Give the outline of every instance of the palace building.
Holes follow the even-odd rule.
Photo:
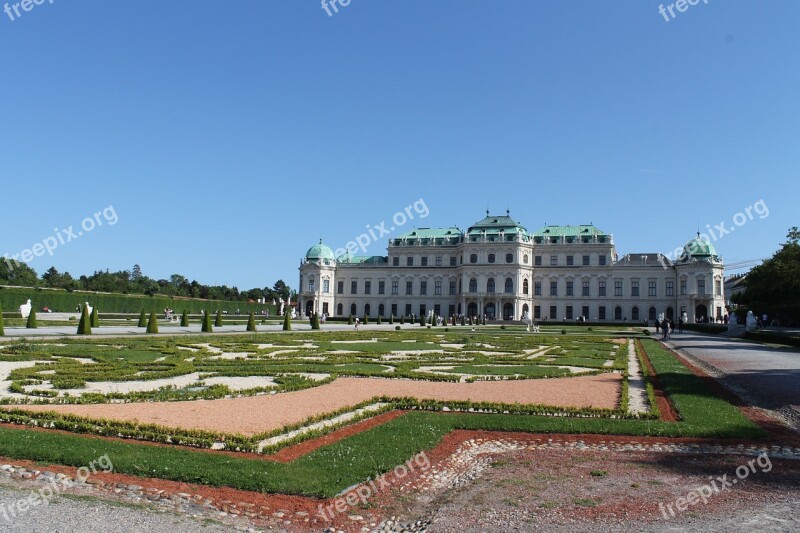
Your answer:
[[[690,322],[722,319],[725,313],[723,263],[712,244],[698,236],[686,244],[683,254],[673,261],[658,253],[630,253],[619,257],[612,236],[591,225],[567,226],[546,226],[532,233],[509,215],[497,216],[488,215],[464,231],[458,228],[418,228],[389,240],[387,256],[357,256],[346,253],[338,257],[322,241],[309,249],[300,265],[298,309],[308,315],[316,312],[330,317],[365,316],[373,318],[395,316],[483,316],[498,320],[577,321],[641,322],[667,316],[676,320],[685,313]]]

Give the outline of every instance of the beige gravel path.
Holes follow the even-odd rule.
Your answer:
[[[384,395],[395,397],[414,397],[419,399],[460,400],[547,405],[561,407],[579,407],[616,408],[620,394],[621,378],[620,373],[605,373],[599,375],[563,378],[465,383],[452,383],[373,378],[340,378],[331,383],[305,390],[271,395],[205,401],[78,405],[25,405],[18,408],[34,411],[53,411],[95,418],[135,421],[172,427],[193,428],[251,435],[301,422],[316,414],[330,412]]]

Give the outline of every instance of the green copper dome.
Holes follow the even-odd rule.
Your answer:
[[[323,244],[321,238],[319,243],[311,247],[307,252],[305,258],[310,261],[328,260],[332,261],[335,259],[333,250],[329,247],[327,245]]]
[[[684,255],[687,259],[693,257],[704,258],[713,257],[717,257],[717,252],[714,246],[709,240],[701,238],[698,232],[698,236],[685,244],[684,249]]]

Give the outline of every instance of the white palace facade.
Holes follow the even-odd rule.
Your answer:
[[[672,262],[659,253],[632,253],[619,257],[612,236],[591,225],[569,226],[547,226],[532,233],[509,216],[491,216],[487,216],[464,231],[458,228],[419,228],[389,240],[387,256],[357,256],[346,253],[338,257],[322,242],[310,248],[300,265],[298,310],[307,315],[316,312],[330,317],[367,316],[373,318],[395,316],[483,316],[498,320],[577,321],[639,322],[665,316],[677,319],[685,313],[690,322],[720,319],[725,315],[723,264],[712,244],[699,236],[685,244],[683,256]]]

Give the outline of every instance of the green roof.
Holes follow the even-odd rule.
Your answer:
[[[383,256],[359,256],[351,255],[347,252],[337,257],[337,263],[341,265],[352,264],[361,264],[384,265],[388,262],[388,258]]]
[[[395,239],[407,239],[411,238],[416,239],[444,238],[451,237],[460,237],[462,231],[457,227],[450,227],[448,228],[416,228],[409,232],[399,236]]]
[[[578,237],[600,235],[606,235],[606,233],[592,225],[549,225],[532,234],[535,236],[548,237]]]
[[[716,250],[712,243],[709,240],[701,238],[699,232],[697,237],[687,242],[683,249],[684,253],[681,257],[685,260],[691,257],[717,257],[718,255]]]
[[[320,242],[309,249],[306,254],[306,259],[311,261],[324,260],[334,260],[334,253],[332,249],[326,245],[322,243],[322,239],[320,239]]]
[[[488,234],[496,234],[501,232],[508,233],[520,233],[527,234],[527,229],[518,222],[512,219],[509,214],[502,216],[492,216],[487,210],[487,216],[474,224],[468,230],[468,234],[473,235],[485,233]]]

